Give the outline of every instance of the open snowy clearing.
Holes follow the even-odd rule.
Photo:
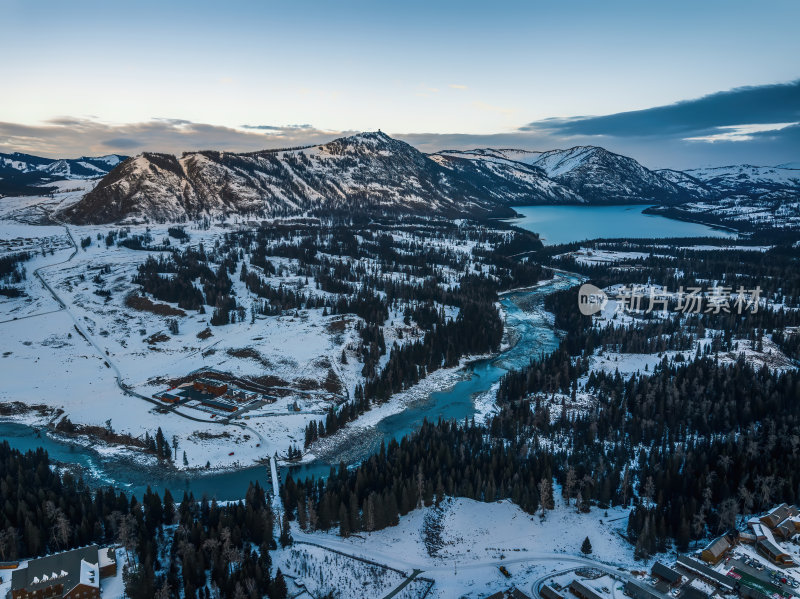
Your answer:
[[[595,508],[588,514],[577,513],[574,504],[566,507],[556,488],[556,508],[541,519],[539,513],[532,516],[507,500],[485,503],[462,498],[445,500],[440,506],[419,509],[400,519],[400,525],[379,531],[343,538],[331,533],[303,533],[294,525],[292,533],[296,541],[312,543],[403,570],[409,575],[414,570],[422,570],[421,576],[436,580],[430,596],[440,598],[465,597],[480,598],[514,585],[530,594],[533,582],[548,573],[586,564],[599,563],[611,568],[640,569],[645,565],[634,561],[632,548],[622,536],[626,529],[628,510],[615,508],[606,511]],[[580,553],[580,546],[588,533],[594,552],[588,559]],[[508,580],[498,569],[503,564],[512,575]],[[425,532],[439,529],[439,533]]]
[[[105,241],[113,227],[41,225],[55,205],[71,203],[79,193],[74,186],[52,198],[8,198],[0,225],[0,253],[32,252],[33,257],[22,265],[28,275],[21,285],[25,295],[12,298],[0,296],[0,328],[6,340],[0,362],[0,371],[8,382],[0,391],[0,402],[15,402],[4,418],[39,427],[53,426],[66,416],[73,424],[100,427],[122,437],[142,439],[146,433],[152,437],[159,427],[176,452],[174,463],[179,468],[243,468],[276,453],[284,455],[289,445],[303,447],[305,426],[313,420],[324,419],[327,409],[352,397],[356,385],[363,381],[357,350],[360,341],[357,328],[362,319],[351,315],[325,315],[322,309],[305,309],[276,316],[253,314],[224,326],[209,326],[210,315],[157,302],[169,315],[131,307],[129,296],[139,287],[132,282],[138,268],[150,255],[159,256],[165,252],[134,250]],[[145,400],[205,369],[239,377],[273,390],[270,401],[249,410],[229,423],[230,414],[193,404],[168,406]],[[407,405],[460,380],[460,367],[441,370],[372,411],[305,456],[306,461],[323,452],[334,440],[370,427],[386,416],[401,412]],[[387,348],[418,339],[424,332],[404,321],[402,308],[391,310],[382,330]],[[295,259],[274,258],[277,273],[264,278],[270,285],[302,290],[314,288],[314,281],[298,275]],[[192,246],[212,247],[238,224],[231,222],[204,227],[186,226]],[[152,457],[116,444],[106,445],[86,436],[74,439],[110,456],[121,455],[151,465]],[[155,244],[170,243],[167,226],[128,226],[129,235],[149,234]],[[469,255],[476,243],[471,241],[448,244],[447,240],[431,239],[432,247]],[[237,277],[231,277],[238,302],[247,309],[254,297]],[[457,281],[458,273],[443,269],[444,280]],[[458,310],[448,306],[444,311],[453,318]],[[388,359],[388,351],[377,362],[382,367]],[[401,231],[394,237],[405,238],[410,234]],[[39,222],[26,217],[36,212]],[[182,247],[173,238],[171,247]]]

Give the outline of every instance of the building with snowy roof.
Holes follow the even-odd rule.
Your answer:
[[[603,599],[596,591],[585,585],[581,582],[577,580],[573,580],[569,586],[569,590],[580,599]]]
[[[730,539],[726,534],[711,541],[703,550],[701,554],[701,559],[710,564],[714,564],[719,563],[725,555],[732,547],[732,543]]]
[[[96,545],[89,546],[29,560],[26,567],[18,569],[12,572],[10,595],[11,599],[66,598],[100,598],[100,578],[116,574],[116,561],[114,551],[106,548],[101,549]]]
[[[790,554],[783,550],[774,541],[767,539],[757,542],[756,547],[757,551],[776,565],[787,567],[796,565]]]
[[[689,556],[683,555],[677,556],[677,565],[682,568],[688,571],[698,575],[702,578],[727,591],[733,591],[737,585],[737,581],[709,567],[704,563]]]
[[[682,577],[680,573],[662,563],[657,561],[653,565],[650,572],[655,576],[667,582],[671,586],[673,586],[681,581]]]
[[[789,539],[791,538],[800,531],[800,519],[797,515],[793,515],[786,518],[777,525],[773,530],[774,534],[784,539]]]
[[[628,579],[624,586],[624,593],[629,596],[635,599],[662,599],[662,596],[654,591],[642,585]]]
[[[553,588],[552,586],[544,584],[541,588],[539,592],[540,596],[544,599],[564,599],[564,596]]]
[[[789,518],[800,515],[800,511],[796,508],[785,503],[784,503],[777,506],[760,518],[761,522],[771,529],[775,529],[779,524]]]

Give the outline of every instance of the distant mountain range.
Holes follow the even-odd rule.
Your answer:
[[[463,158],[471,161],[482,167],[496,170],[499,164],[533,167],[542,177],[539,184],[541,190],[532,202],[527,198],[522,198],[521,202],[533,203],[575,203],[598,204],[653,203],[676,203],[688,198],[686,190],[670,181],[647,169],[633,159],[613,153],[597,146],[579,146],[564,150],[538,152],[510,149],[485,149],[466,151],[447,151],[434,154],[430,157],[435,160]],[[508,177],[508,171],[497,174]]]
[[[509,150],[444,151],[428,155],[381,132],[359,134],[316,146],[240,154],[210,151],[185,153],[179,158],[171,155],[146,153],[125,162],[101,180],[81,201],[66,209],[62,216],[76,223],[126,222],[147,220],[178,221],[208,215],[239,214],[257,217],[298,214],[328,214],[338,212],[409,213],[478,217],[513,217],[513,206],[531,204],[608,204],[631,203],[675,204],[691,198],[684,188],[648,170],[632,159],[592,146],[543,153]]]
[[[52,159],[16,152],[9,154],[0,152],[0,196],[17,195],[41,195],[47,184],[60,180],[96,178],[104,176],[128,157],[114,154],[100,157],[83,157],[76,159]]]
[[[536,204],[653,204],[669,211],[686,211],[718,201],[727,205],[767,204],[794,205],[800,200],[800,171],[790,164],[773,167],[737,166],[683,170],[649,170],[633,159],[591,145],[544,152],[507,149],[452,150],[426,154],[379,131],[340,138],[324,145],[246,153],[208,151],[184,153],[180,158],[170,154],[144,153],[132,158],[110,156],[72,160],[50,160],[22,154],[0,154],[0,185],[38,176],[42,184],[59,179],[102,177],[92,191],[63,211],[62,216],[75,224],[189,220],[201,217],[237,214],[255,217],[342,213],[423,214],[478,217],[513,217],[513,206]]]

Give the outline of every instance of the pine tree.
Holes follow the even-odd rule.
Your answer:
[[[588,555],[592,553],[592,546],[590,540],[587,536],[582,543],[580,550],[584,555]]]
[[[269,590],[269,595],[270,599],[286,599],[288,592],[284,577],[280,569],[278,569]]]
[[[288,516],[288,512],[284,511],[281,528],[281,533],[279,539],[280,546],[285,548],[293,543],[293,540],[291,535],[290,524]]]

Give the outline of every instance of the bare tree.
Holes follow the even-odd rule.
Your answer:
[[[171,588],[166,579],[156,593],[154,599],[170,599],[171,595]]]
[[[749,489],[743,485],[741,485],[738,490],[739,499],[740,499],[744,514],[750,514],[753,507],[755,498],[753,493]]]
[[[705,531],[705,514],[702,512],[697,512],[693,517],[692,525],[692,529],[696,539],[698,539],[702,537]]]
[[[739,505],[737,500],[733,498],[729,498],[720,503],[719,509],[719,532],[735,528],[737,519],[739,514]]]
[[[423,505],[423,500],[425,484],[424,478],[421,466],[419,466],[417,470],[417,485],[418,499],[416,507],[420,509]]]
[[[713,492],[710,485],[711,481],[709,480],[707,485],[702,492],[703,500],[702,510],[705,514],[709,512],[711,508],[711,501],[713,496]]]
[[[135,560],[131,560],[131,552],[135,547],[135,543],[136,537],[135,533],[136,527],[136,520],[132,514],[124,515],[120,520],[117,535],[117,542],[124,547],[128,563],[136,567]]]
[[[543,518],[548,510],[554,509],[554,502],[552,486],[552,480],[547,477],[543,477],[539,483],[538,488],[540,496],[540,500],[542,511]]]
[[[621,490],[622,496],[622,500],[623,507],[627,507],[628,503],[628,493],[630,485],[630,477],[629,468],[627,464],[626,464],[623,475],[622,485]]]
[[[733,458],[728,455],[721,455],[718,459],[718,463],[721,468],[726,472],[728,471],[730,467],[733,462]]]
[[[220,543],[218,539],[214,538],[208,538],[204,541],[202,546],[204,550],[210,554],[212,562],[215,564],[218,562],[219,556],[219,549]]]
[[[7,530],[0,530],[0,557],[4,562],[6,559],[6,555],[8,550],[9,542],[9,536]]]
[[[54,516],[54,524],[52,530],[52,538],[56,544],[63,548],[66,548],[69,542],[71,526],[68,520],[60,508],[56,508]]]
[[[314,505],[314,501],[310,501],[308,504],[308,516],[309,530],[314,531],[317,529],[318,517],[315,506]],[[374,509],[371,522],[374,529]],[[367,530],[371,530],[369,527]]]
[[[227,544],[227,546],[223,549],[223,553],[222,557],[227,561],[229,568],[229,572],[232,574],[236,567],[242,560],[242,554],[240,550],[231,544]]]
[[[648,476],[645,482],[643,490],[643,497],[647,502],[648,504],[652,503],[653,499],[655,495],[655,484],[652,476]]]
[[[758,488],[759,503],[763,509],[769,507],[771,498],[773,493],[773,476],[768,476],[766,477],[762,477],[756,481]]]
[[[569,505],[571,497],[573,496],[577,482],[577,476],[574,468],[570,467],[567,471],[564,484],[562,489],[562,493],[566,501],[566,504]]]

